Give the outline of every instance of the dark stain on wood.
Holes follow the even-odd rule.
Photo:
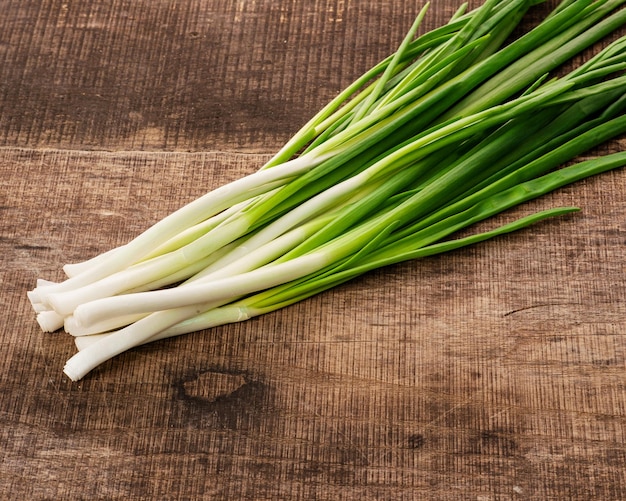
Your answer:
[[[270,410],[270,388],[262,382],[254,379],[251,375],[245,372],[228,370],[221,368],[211,368],[185,376],[174,383],[174,399],[184,405],[185,411],[185,419],[191,424],[198,426],[213,425],[219,428],[247,430],[258,428],[261,417]]]
[[[468,438],[468,447],[467,452],[474,454],[479,454],[492,457],[495,456],[503,456],[508,457],[517,454],[519,448],[517,443],[514,439],[510,438],[510,432],[506,431],[500,432],[496,430],[484,430]]]
[[[408,446],[410,449],[414,449],[418,450],[423,448],[426,442],[426,440],[423,434],[419,433],[415,434],[410,434],[407,440]]]

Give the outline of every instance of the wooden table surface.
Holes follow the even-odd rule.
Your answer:
[[[250,321],[151,344],[125,353],[73,384],[62,373],[63,364],[76,350],[66,333],[41,334],[25,295],[38,278],[61,280],[61,267],[121,244],[180,205],[225,182],[253,171],[315,112],[350,81],[397,46],[422,2],[387,0],[185,0],[5,0],[0,3],[0,300],[3,317],[0,333],[0,500],[122,499],[309,500],[626,500],[626,206],[626,171],[616,171],[582,182],[501,216],[499,222],[542,208],[575,204],[584,210],[472,248],[377,271],[289,308]],[[441,25],[461,2],[435,1],[424,28]],[[601,151],[625,145],[616,140]]]

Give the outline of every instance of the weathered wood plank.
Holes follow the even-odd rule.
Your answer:
[[[390,53],[401,40],[418,8],[410,3],[377,0],[359,4],[322,0],[306,2],[199,0],[184,2],[162,2],[129,0],[74,2],[44,0],[6,2],[0,21],[0,63],[3,69],[0,115],[0,143],[22,146],[48,146],[83,149],[120,149],[273,151],[321,106],[367,68]],[[436,8],[428,25],[440,24],[449,8]]]
[[[3,309],[7,314],[1,342],[5,363],[1,378],[2,463],[0,493],[35,499],[63,498],[138,499],[147,497],[237,499],[456,499],[460,498],[619,499],[624,496],[626,413],[625,342],[622,325],[626,317],[623,254],[625,208],[607,193],[622,193],[626,188],[624,173],[611,173],[538,201],[535,208],[581,201],[585,212],[467,250],[375,272],[352,283],[266,317],[135,349],[104,365],[79,384],[71,384],[61,373],[62,363],[75,351],[67,334],[41,335],[23,293],[38,276],[54,276],[60,265],[119,244],[188,197],[243,173],[262,157],[243,155],[30,151],[5,149],[2,153],[3,211],[1,234]]]

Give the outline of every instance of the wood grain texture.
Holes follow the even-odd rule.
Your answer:
[[[230,148],[239,151],[274,151],[293,131],[355,77],[390,53],[401,39],[417,9],[412,3],[380,0],[364,3],[329,0],[301,1],[273,1],[211,0],[175,1],[131,0],[68,2],[60,0],[4,1],[0,24],[0,63],[3,69],[0,121],[0,143],[22,146],[52,146],[83,149],[202,150]],[[429,23],[440,24],[450,9],[437,9]]]
[[[0,304],[5,315],[0,328],[0,499],[423,500],[626,500],[626,278],[624,247],[626,240],[626,172],[617,171],[577,184],[503,215],[490,225],[542,208],[576,204],[584,211],[458,252],[383,269],[281,311],[246,322],[143,346],[106,363],[79,383],[71,383],[60,370],[75,350],[66,333],[40,334],[25,294],[37,278],[61,279],[60,267],[121,244],[186,201],[257,168],[302,121],[359,72],[394,48],[418,7],[410,2],[156,1],[40,1],[5,1],[0,26]],[[448,0],[434,3],[432,26],[441,22],[458,3]],[[622,140],[606,148],[623,148]]]

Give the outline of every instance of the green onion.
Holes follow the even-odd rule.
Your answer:
[[[140,344],[246,319],[282,308],[382,266],[445,252],[489,239],[579,209],[572,207],[550,209],[489,230],[454,239],[455,233],[508,209],[583,178],[626,165],[626,152],[575,162],[576,157],[626,132],[626,39],[618,39],[568,73],[559,75],[561,65],[626,25],[626,0],[563,0],[533,29],[511,41],[512,35],[536,0],[486,0],[482,6],[468,13],[462,5],[446,26],[418,34],[429,5],[423,7],[397,51],[358,78],[299,130],[274,157],[254,173],[212,191],[166,217],[127,244],[80,263],[64,266],[68,279],[57,284],[40,280],[29,296],[43,331],[64,329],[74,337],[79,351],[67,362],[64,372],[75,381],[105,361]]]

